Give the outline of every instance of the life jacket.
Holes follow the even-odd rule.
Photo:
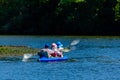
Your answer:
[[[62,52],[57,51],[53,51],[55,52],[50,54],[52,58],[53,57],[63,57],[63,56]]]

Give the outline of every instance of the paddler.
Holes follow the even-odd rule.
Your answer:
[[[50,49],[50,48],[49,44],[45,44],[44,48],[42,49],[38,52],[38,55],[41,59],[41,57],[45,57],[50,58],[52,53],[54,53],[54,51]]]
[[[56,43],[52,43],[51,48],[51,49],[55,52],[51,54],[51,56],[56,57],[63,57],[62,51],[60,51]]]
[[[57,42],[56,44],[59,51],[63,51],[64,47],[63,49],[63,44],[61,42]]]

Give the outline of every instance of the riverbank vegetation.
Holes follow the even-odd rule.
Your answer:
[[[0,46],[0,57],[4,57],[13,56],[23,56],[23,54],[28,53],[36,54],[39,50],[38,49],[30,48],[26,46]]]
[[[43,35],[120,35],[120,10],[120,0],[31,0],[0,0],[0,34],[24,34]]]

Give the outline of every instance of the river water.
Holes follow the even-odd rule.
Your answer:
[[[50,43],[60,41],[65,45],[63,46],[68,46],[73,40],[78,39],[80,40],[80,42],[77,46],[76,44],[76,50],[63,54],[69,58],[69,60],[68,61],[60,62],[37,62],[35,58],[30,61],[26,62],[23,62],[22,60],[22,56],[14,57],[10,57],[2,59],[0,59],[0,80],[120,80],[120,38],[118,37],[68,37],[62,36],[58,37],[54,36],[50,37],[51,36],[0,36],[0,45],[12,45],[27,46],[35,48],[41,48],[43,47],[45,43]]]

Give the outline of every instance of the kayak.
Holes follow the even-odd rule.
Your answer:
[[[39,58],[38,61],[41,62],[50,62],[63,61],[68,60],[68,57],[61,57],[63,58],[59,57],[55,57],[53,58],[41,57],[43,58]]]

